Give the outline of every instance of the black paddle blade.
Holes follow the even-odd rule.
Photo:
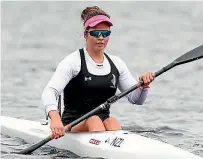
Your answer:
[[[200,46],[186,53],[178,58],[174,61],[175,65],[178,65],[190,62],[197,60],[201,58],[203,58],[203,45]]]
[[[52,135],[50,136],[35,144],[19,152],[15,152],[18,154],[26,154],[24,155],[32,153],[34,151],[40,147],[53,139],[53,136]]]
[[[156,72],[155,73],[155,77],[157,77],[163,73],[178,65],[179,65],[190,62],[203,58],[203,45],[200,46],[190,51],[179,57],[171,63],[164,67],[160,70]]]

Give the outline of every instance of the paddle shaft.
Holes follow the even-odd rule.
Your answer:
[[[107,101],[94,109],[81,117],[72,122],[65,127],[65,131],[67,132],[70,131],[71,127],[75,126],[76,125],[82,121],[93,115],[99,111],[109,108],[111,104],[115,102],[129,93],[143,85],[144,83],[145,82],[141,81],[139,83],[131,87],[125,91],[108,99]],[[193,61],[203,58],[203,45],[200,46],[192,50],[181,56],[171,63],[161,69],[155,73],[155,77],[157,77],[165,72],[178,65],[179,65]],[[51,135],[41,141],[17,153],[20,154],[28,154],[34,151],[45,144],[55,138],[53,137],[55,136]]]
[[[131,87],[125,91],[124,91],[117,95],[115,95],[107,100],[107,101],[94,109],[81,117],[77,119],[69,124],[68,124],[70,128],[76,125],[82,121],[93,115],[97,112],[102,110],[107,109],[111,106],[111,104],[117,101],[121,98],[133,91],[135,90],[144,84],[144,83],[145,82],[141,81],[139,83]],[[155,73],[155,77],[157,77],[168,70],[174,67],[174,64],[172,63],[168,65]],[[65,132],[66,131],[68,131],[71,129],[66,128]]]

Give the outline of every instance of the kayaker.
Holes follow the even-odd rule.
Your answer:
[[[93,109],[103,103],[109,98],[115,95],[117,88],[122,92],[139,82],[137,80],[143,80],[144,84],[143,86],[130,93],[126,96],[129,102],[133,104],[142,105],[147,97],[149,85],[154,78],[154,72],[147,72],[143,74],[136,80],[130,73],[124,61],[117,56],[109,54],[104,52],[110,38],[112,22],[109,15],[97,6],[88,7],[83,10],[81,14],[81,18],[84,23],[84,36],[86,44],[82,49],[79,49],[71,53],[62,60],[57,67],[57,68],[44,90],[42,94],[42,98],[45,108],[46,114],[51,118],[51,129],[56,139],[64,135],[64,126],[75,120]],[[120,122],[114,117],[110,116],[110,110],[104,110],[95,115],[88,118],[72,128],[71,132],[98,131],[119,130],[121,127]],[[57,110],[58,105],[57,101],[62,92],[63,94],[64,110],[61,118]]]

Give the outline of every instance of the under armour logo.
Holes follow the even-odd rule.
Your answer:
[[[85,81],[88,81],[89,80],[90,82],[91,78],[92,77],[85,77]]]

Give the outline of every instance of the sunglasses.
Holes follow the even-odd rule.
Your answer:
[[[107,30],[86,30],[86,32],[90,33],[90,35],[97,38],[102,35],[104,37],[108,37],[111,33],[111,31]]]

